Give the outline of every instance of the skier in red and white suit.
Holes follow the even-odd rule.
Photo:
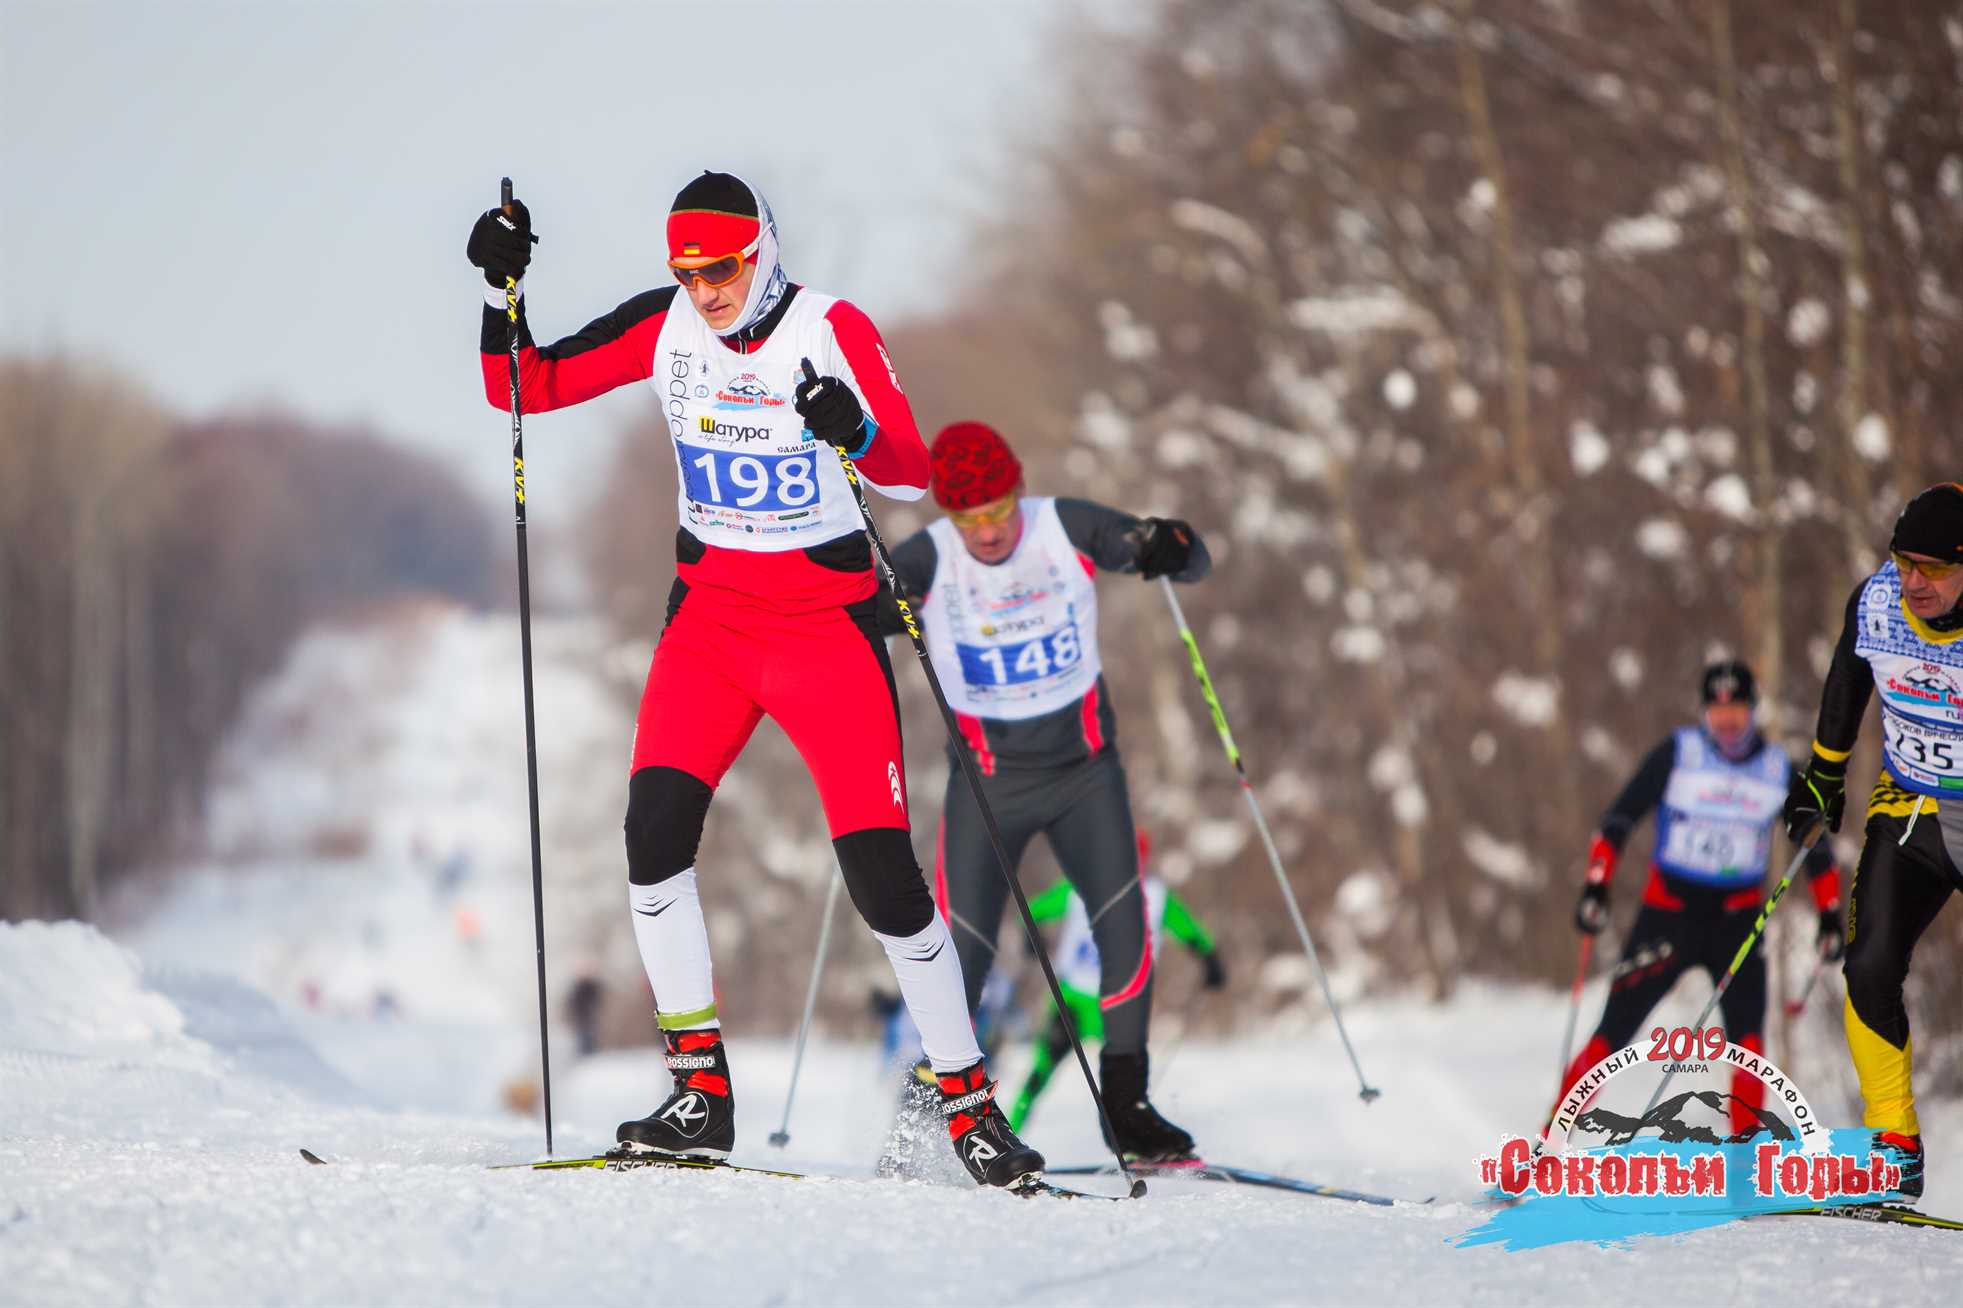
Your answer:
[[[878,630],[876,581],[861,518],[834,446],[844,448],[864,483],[894,499],[916,500],[928,488],[928,457],[880,334],[853,304],[789,282],[779,264],[777,231],[767,203],[743,180],[706,171],[679,192],[666,224],[671,284],[645,292],[548,347],[534,345],[519,281],[520,396],[526,413],[568,407],[629,383],[647,383],[666,415],[679,469],[677,575],[637,717],[625,827],[633,923],[668,1045],[674,1092],[647,1118],[622,1123],[617,1138],[630,1148],[719,1159],[733,1147],[733,1104],[696,881],[696,853],[713,792],[765,713],[785,731],[812,772],[854,905],[883,944],[928,1056],[946,1089],[943,1105],[957,1152],[978,1183],[1010,1186],[1041,1173],[1042,1156],[1016,1139],[994,1100],[968,1015],[958,959],[913,855],[894,677]],[[505,276],[523,277],[533,242],[528,211],[519,203],[480,216],[468,252],[487,280],[481,344],[486,398],[496,407],[510,404]]]

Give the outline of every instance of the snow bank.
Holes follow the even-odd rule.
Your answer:
[[[0,1049],[23,1053],[102,1059],[145,1058],[188,1065],[208,1066],[210,1050],[187,1035],[184,1015],[169,999],[145,986],[137,957],[82,923],[0,923]]]

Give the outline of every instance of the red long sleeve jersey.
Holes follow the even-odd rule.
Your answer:
[[[861,481],[895,500],[918,499],[927,487],[930,461],[883,342],[867,315],[848,302],[793,285],[753,339],[734,347],[713,333],[674,286],[644,292],[551,346],[534,345],[521,296],[519,319],[520,396],[524,413],[537,413],[578,404],[628,383],[647,383],[664,410],[678,465],[678,572],[691,591],[732,605],[795,613],[864,600],[876,589],[857,505],[834,450],[810,437],[791,403],[803,359],[854,389],[871,425],[869,447],[853,462]],[[510,406],[508,318],[487,296],[480,343],[487,400],[501,410]]]

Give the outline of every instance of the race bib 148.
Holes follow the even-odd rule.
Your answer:
[[[1021,642],[989,646],[958,643],[957,648],[964,680],[969,686],[980,687],[1022,685],[1060,674],[1080,662],[1081,648],[1077,626],[1071,621],[1055,631]]]

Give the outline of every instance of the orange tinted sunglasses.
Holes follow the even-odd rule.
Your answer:
[[[740,275],[745,263],[757,248],[758,242],[753,242],[740,251],[698,266],[682,267],[671,260],[669,266],[678,283],[686,288],[692,280],[698,280],[708,287],[715,288],[728,284]]]

